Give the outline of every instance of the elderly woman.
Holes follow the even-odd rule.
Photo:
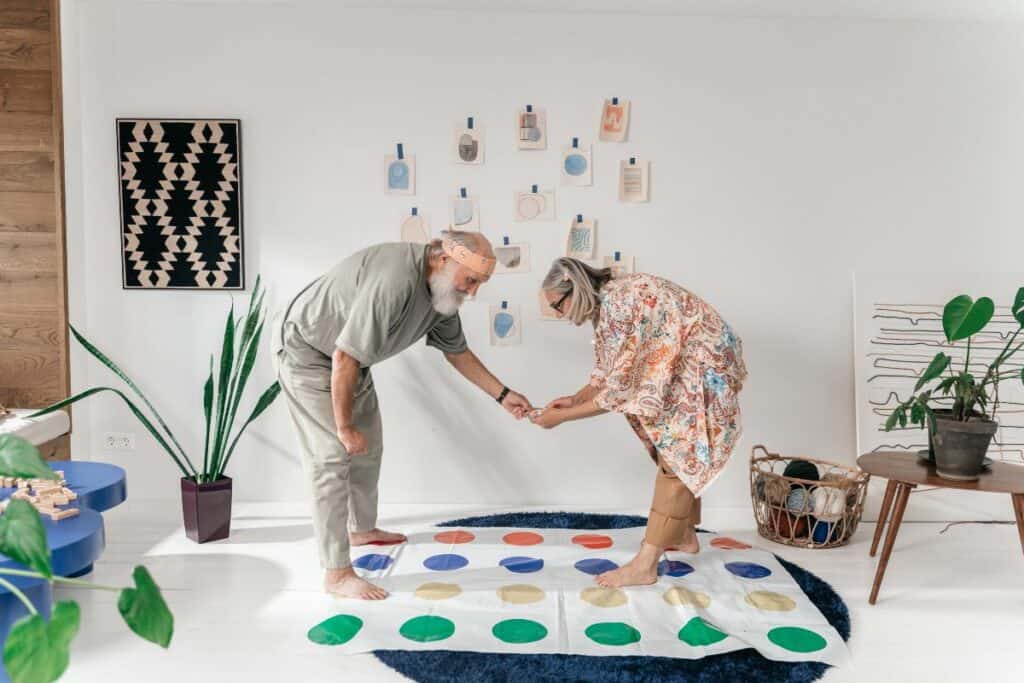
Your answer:
[[[558,258],[541,284],[545,298],[557,315],[578,324],[593,323],[596,364],[589,383],[573,395],[559,398],[531,414],[532,422],[549,429],[566,422],[613,411],[623,413],[658,467],[645,539],[638,554],[625,566],[595,577],[598,584],[610,587],[655,583],[659,559],[668,546],[691,554],[700,551],[695,528],[700,520],[700,496],[723,470],[741,431],[737,397],[747,373],[741,355],[741,342],[729,326],[709,304],[675,283],[647,274],[634,274],[612,279],[609,269],[595,269],[576,259]]]

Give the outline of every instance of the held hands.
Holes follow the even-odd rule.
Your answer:
[[[532,423],[546,429],[551,429],[558,426],[566,421],[566,408],[571,407],[567,404],[564,408],[553,405],[567,399],[558,399],[548,404],[548,407],[531,411],[529,416]]]
[[[368,450],[368,444],[364,435],[359,431],[353,427],[344,427],[337,430],[337,435],[342,444],[350,456],[358,456],[365,455]]]

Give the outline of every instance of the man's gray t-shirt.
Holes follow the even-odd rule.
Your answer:
[[[401,352],[426,335],[427,344],[447,353],[461,353],[467,349],[459,315],[444,316],[433,308],[427,282],[427,246],[407,243],[386,243],[367,248],[350,256],[312,283],[293,300],[284,324],[294,324],[294,332],[311,347],[330,357],[337,348],[357,360],[362,367],[368,367]]]

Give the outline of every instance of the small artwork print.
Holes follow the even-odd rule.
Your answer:
[[[480,229],[479,203],[477,197],[468,195],[461,191],[459,195],[450,196],[450,224],[454,229],[467,231]]]
[[[547,148],[547,130],[546,113],[543,109],[539,109],[529,105],[517,112],[517,126],[518,136],[517,145],[519,150],[542,150]]]
[[[543,221],[552,221],[556,219],[555,212],[555,194],[553,190],[538,190],[535,185],[530,191],[514,192],[514,216],[516,222]]]
[[[574,138],[574,144],[562,148],[561,174],[562,184],[569,186],[588,186],[592,184],[592,159],[590,146],[579,144],[578,140]]]
[[[401,241],[411,243],[426,244],[429,240],[430,231],[429,226],[428,217],[422,213],[416,212],[404,217],[401,224],[400,231]]]
[[[638,160],[635,156],[621,162],[619,166],[619,202],[646,202],[649,198],[649,162]]]
[[[527,272],[530,268],[530,245],[527,243],[513,243],[505,242],[505,244],[495,247],[494,251],[497,262],[495,269],[495,274]]]
[[[411,195],[415,194],[415,157],[411,155],[400,154],[396,155],[390,155],[385,158],[387,184],[386,189],[387,193],[392,194]]]
[[[614,98],[605,100],[602,114],[599,139],[603,141],[616,142],[623,142],[626,138],[629,124],[630,110],[630,101]]]
[[[484,163],[484,142],[483,129],[470,117],[467,121],[456,126],[454,143],[455,159],[457,163],[476,165]]]
[[[621,252],[614,252],[613,254],[604,257],[604,267],[612,269],[612,276],[617,278],[635,272],[635,259],[631,256],[627,256]]]
[[[521,330],[519,306],[509,306],[505,303],[500,306],[491,306],[489,311],[491,346],[506,346],[519,345],[521,341]]]
[[[583,219],[582,216],[576,216],[571,223],[568,236],[566,256],[587,261],[594,257],[595,247],[596,221],[592,219]]]
[[[120,196],[122,282],[124,289],[244,289],[240,122],[236,119],[116,119]]]

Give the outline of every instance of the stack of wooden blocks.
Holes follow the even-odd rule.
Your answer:
[[[78,508],[60,508],[59,506],[67,505],[78,498],[76,493],[66,487],[63,471],[57,470],[58,479],[54,480],[44,479],[26,479],[7,477],[0,477],[0,487],[17,487],[16,491],[10,496],[9,500],[24,500],[30,503],[38,510],[40,514],[49,516],[51,520],[58,521],[75,516],[79,514]],[[0,504],[0,511],[6,506],[7,500]]]

